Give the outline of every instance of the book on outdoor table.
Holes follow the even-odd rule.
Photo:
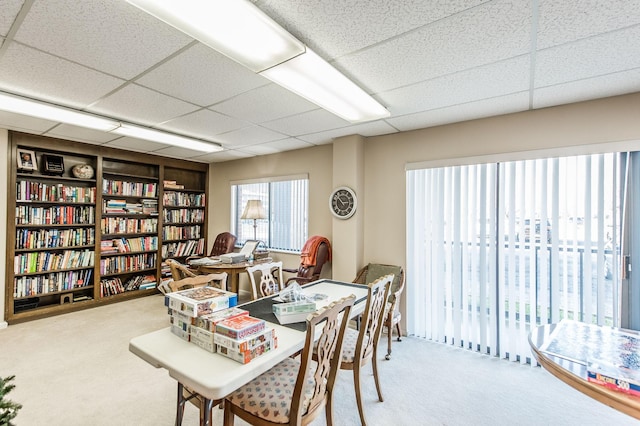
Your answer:
[[[268,340],[273,340],[275,337],[275,329],[271,327],[267,327],[263,331],[249,336],[243,339],[235,339],[222,335],[218,333],[214,333],[213,340],[215,344],[225,347],[230,350],[241,352],[251,350],[262,344]]]
[[[224,320],[216,324],[216,333],[235,339],[243,339],[253,334],[260,332],[266,328],[266,323],[264,320],[249,316],[241,316]]]
[[[249,363],[252,360],[276,348],[277,348],[277,338],[275,337],[262,343],[251,350],[243,351],[235,351],[220,345],[216,345],[216,349],[217,353],[232,359],[243,364]]]
[[[213,287],[208,286],[178,291],[165,294],[165,305],[169,308],[183,313],[192,317],[197,317],[208,314],[237,305],[237,293],[229,292]]]
[[[238,307],[231,307],[233,308],[224,309],[208,314],[193,318],[192,324],[196,327],[202,328],[211,332],[215,332],[215,327],[217,323],[223,320],[237,317],[242,316],[248,316],[249,312],[245,310]]]

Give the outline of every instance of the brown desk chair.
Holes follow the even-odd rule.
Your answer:
[[[229,232],[224,232],[217,235],[211,250],[209,256],[218,256],[222,254],[230,253],[234,251],[235,245],[237,238],[235,235]]]
[[[284,287],[288,286],[291,282],[295,281],[302,285],[319,279],[323,267],[326,262],[331,260],[331,247],[330,242],[326,238],[318,236],[313,236],[307,240],[301,251],[301,263],[297,269],[283,269],[284,272],[295,273],[296,275],[287,279],[285,283]]]
[[[252,293],[252,300],[272,295],[278,293],[282,288],[283,277],[282,270],[282,262],[270,262],[268,263],[261,263],[246,268],[246,270],[249,275]]]
[[[337,301],[309,316],[306,323],[306,338],[300,359],[288,358],[224,398],[224,426],[233,426],[235,415],[253,425],[305,425],[316,419],[324,407],[327,425],[331,426],[333,422],[332,402],[334,385],[341,356],[343,338],[355,297],[352,296]],[[317,341],[317,362],[312,361],[316,327],[319,323],[323,330]],[[274,401],[274,404],[264,404],[265,401]]]
[[[234,251],[235,245],[237,238],[235,235],[229,232],[223,232],[217,235],[211,250],[209,254],[210,257],[219,256],[222,254],[230,253]],[[189,261],[202,258],[204,256],[196,255],[186,257],[185,261],[188,265]]]
[[[391,284],[395,276],[391,274],[380,278],[368,284],[368,294],[365,309],[362,315],[362,325],[358,331],[348,327],[343,340],[343,350],[339,369],[353,370],[355,391],[359,414],[362,426],[366,425],[364,410],[361,393],[361,368],[371,361],[373,370],[373,374],[379,401],[384,402],[378,376],[377,359],[377,351],[378,343],[386,317],[385,312],[387,301],[389,297]]]
[[[360,270],[353,282],[361,284],[367,284],[374,281],[378,278],[388,274],[394,274],[394,279],[391,286],[390,294],[387,306],[387,316],[384,324],[387,328],[388,340],[388,351],[385,357],[388,361],[391,357],[393,329],[396,328],[398,336],[397,339],[400,343],[402,335],[401,322],[402,317],[400,309],[400,298],[404,288],[404,272],[401,266],[370,263]]]

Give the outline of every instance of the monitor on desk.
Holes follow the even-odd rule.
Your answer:
[[[261,241],[257,240],[247,240],[244,244],[239,253],[244,254],[247,258],[250,254],[254,253]]]

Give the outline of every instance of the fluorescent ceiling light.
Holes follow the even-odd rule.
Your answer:
[[[190,138],[148,128],[123,123],[111,132],[122,135],[176,146],[204,152],[215,152],[223,149],[220,145]]]
[[[73,110],[59,106],[45,103],[40,101],[33,100],[4,93],[0,93],[0,110],[26,115],[49,120],[107,132],[116,128],[121,124],[117,121]]]
[[[289,59],[304,52],[305,46],[248,0],[126,0],[131,4],[198,40],[255,72],[259,72]]]
[[[311,50],[307,48],[306,53],[259,73],[267,78],[329,111],[353,123],[374,120],[386,117],[390,115],[389,111],[358,86]]]

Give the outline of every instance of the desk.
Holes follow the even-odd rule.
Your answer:
[[[597,347],[602,341],[600,333],[613,330],[609,327],[600,327],[572,321],[564,320],[560,323],[541,326],[534,329],[529,336],[529,341],[535,358],[544,368],[556,377],[579,391],[604,404],[635,418],[640,419],[640,398],[629,395],[622,392],[611,390],[602,385],[587,381],[587,369],[586,356],[589,347]],[[622,332],[636,334],[640,337],[640,333],[623,329]],[[567,336],[575,339],[576,341],[568,341]],[[560,345],[552,346],[559,341]]]
[[[187,386],[204,397],[209,401],[223,398],[230,393],[266,371],[303,348],[306,332],[276,323],[269,323],[275,330],[278,341],[277,349],[270,351],[246,364],[241,364],[223,356],[209,352],[172,334],[169,327],[131,339],[129,346],[130,351],[156,368],[165,368],[170,376],[177,380],[180,386]],[[367,286],[330,280],[320,280],[304,286],[314,293],[321,293],[329,295],[326,304],[352,294],[356,295],[356,302],[351,312],[352,317],[362,313],[366,304]],[[251,312],[251,305],[267,299],[261,299],[241,306]]]
[[[251,263],[247,261],[233,264],[225,263],[219,263],[211,265],[201,265],[197,267],[197,271],[202,274],[220,273],[225,272],[229,275],[229,290],[237,294],[239,290],[239,275],[246,270],[247,267],[255,264],[272,262],[271,258],[256,259]]]

